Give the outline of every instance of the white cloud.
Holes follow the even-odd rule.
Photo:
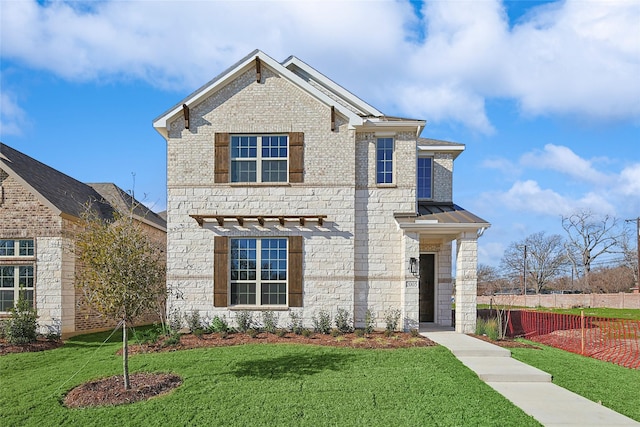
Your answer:
[[[637,199],[640,199],[640,163],[636,163],[625,168],[620,172],[618,185],[615,186],[616,192],[624,196],[631,196]]]
[[[25,112],[18,104],[16,99],[9,93],[3,90],[0,94],[0,135],[3,137],[11,135],[20,135],[23,133],[22,129],[27,121]]]
[[[599,120],[624,120],[638,123],[640,116],[640,38],[634,36],[640,16],[640,3],[633,1],[590,2],[569,0],[546,7],[535,7],[512,29],[501,3],[496,0],[486,1],[426,2],[421,23],[407,1],[349,2],[306,1],[298,2],[107,1],[95,3],[51,2],[43,6],[34,1],[1,2],[1,57],[49,71],[71,80],[141,79],[159,87],[192,91],[257,47],[278,59],[294,54],[389,114],[401,114],[436,121],[460,123],[477,132],[490,133],[494,130],[486,112],[486,99],[507,98],[516,100],[527,115],[559,114]]]
[[[594,168],[591,162],[582,158],[576,154],[568,147],[549,144],[545,144],[543,151],[537,150],[525,154],[520,158],[521,165],[539,169],[550,169],[568,175],[581,181],[595,183],[603,185],[611,180],[606,174],[600,172]]]

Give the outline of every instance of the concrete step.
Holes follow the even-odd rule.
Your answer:
[[[499,357],[458,357],[461,362],[475,372],[484,382],[523,382],[528,383],[545,382],[550,383],[552,379],[551,375],[543,371],[511,358]]]

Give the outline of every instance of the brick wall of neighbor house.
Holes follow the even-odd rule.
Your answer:
[[[184,298],[171,298],[168,310],[177,309],[183,312],[194,309],[206,317],[225,314],[228,318],[234,318],[234,312],[226,308],[213,308],[213,260],[215,236],[303,236],[304,307],[291,309],[301,312],[308,325],[317,309],[323,308],[335,313],[339,306],[354,312],[354,234],[355,210],[354,165],[355,139],[344,120],[338,115],[336,132],[330,131],[330,109],[264,67],[262,83],[256,84],[253,69],[191,109],[191,130],[184,129],[182,118],[170,123],[168,147],[168,287],[180,291]],[[216,132],[243,133],[273,133],[304,132],[304,183],[284,185],[234,185],[214,183],[214,136]],[[328,215],[323,227],[311,220],[303,227],[293,220],[282,227],[276,222],[260,227],[256,222],[246,223],[244,228],[229,220],[223,228],[213,224],[202,229],[189,214],[215,214]],[[280,321],[287,322],[283,314]]]

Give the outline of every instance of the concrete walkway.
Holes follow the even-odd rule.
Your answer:
[[[509,350],[497,346],[464,334],[455,333],[452,328],[445,328],[428,324],[420,327],[421,334],[447,348],[465,365],[475,372],[486,383],[543,425],[548,427],[557,426],[609,426],[640,426],[640,423],[552,383],[551,375],[512,358]]]

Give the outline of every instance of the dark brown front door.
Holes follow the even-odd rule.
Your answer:
[[[420,271],[419,296],[419,322],[434,322],[435,304],[435,254],[421,254],[419,266]]]

